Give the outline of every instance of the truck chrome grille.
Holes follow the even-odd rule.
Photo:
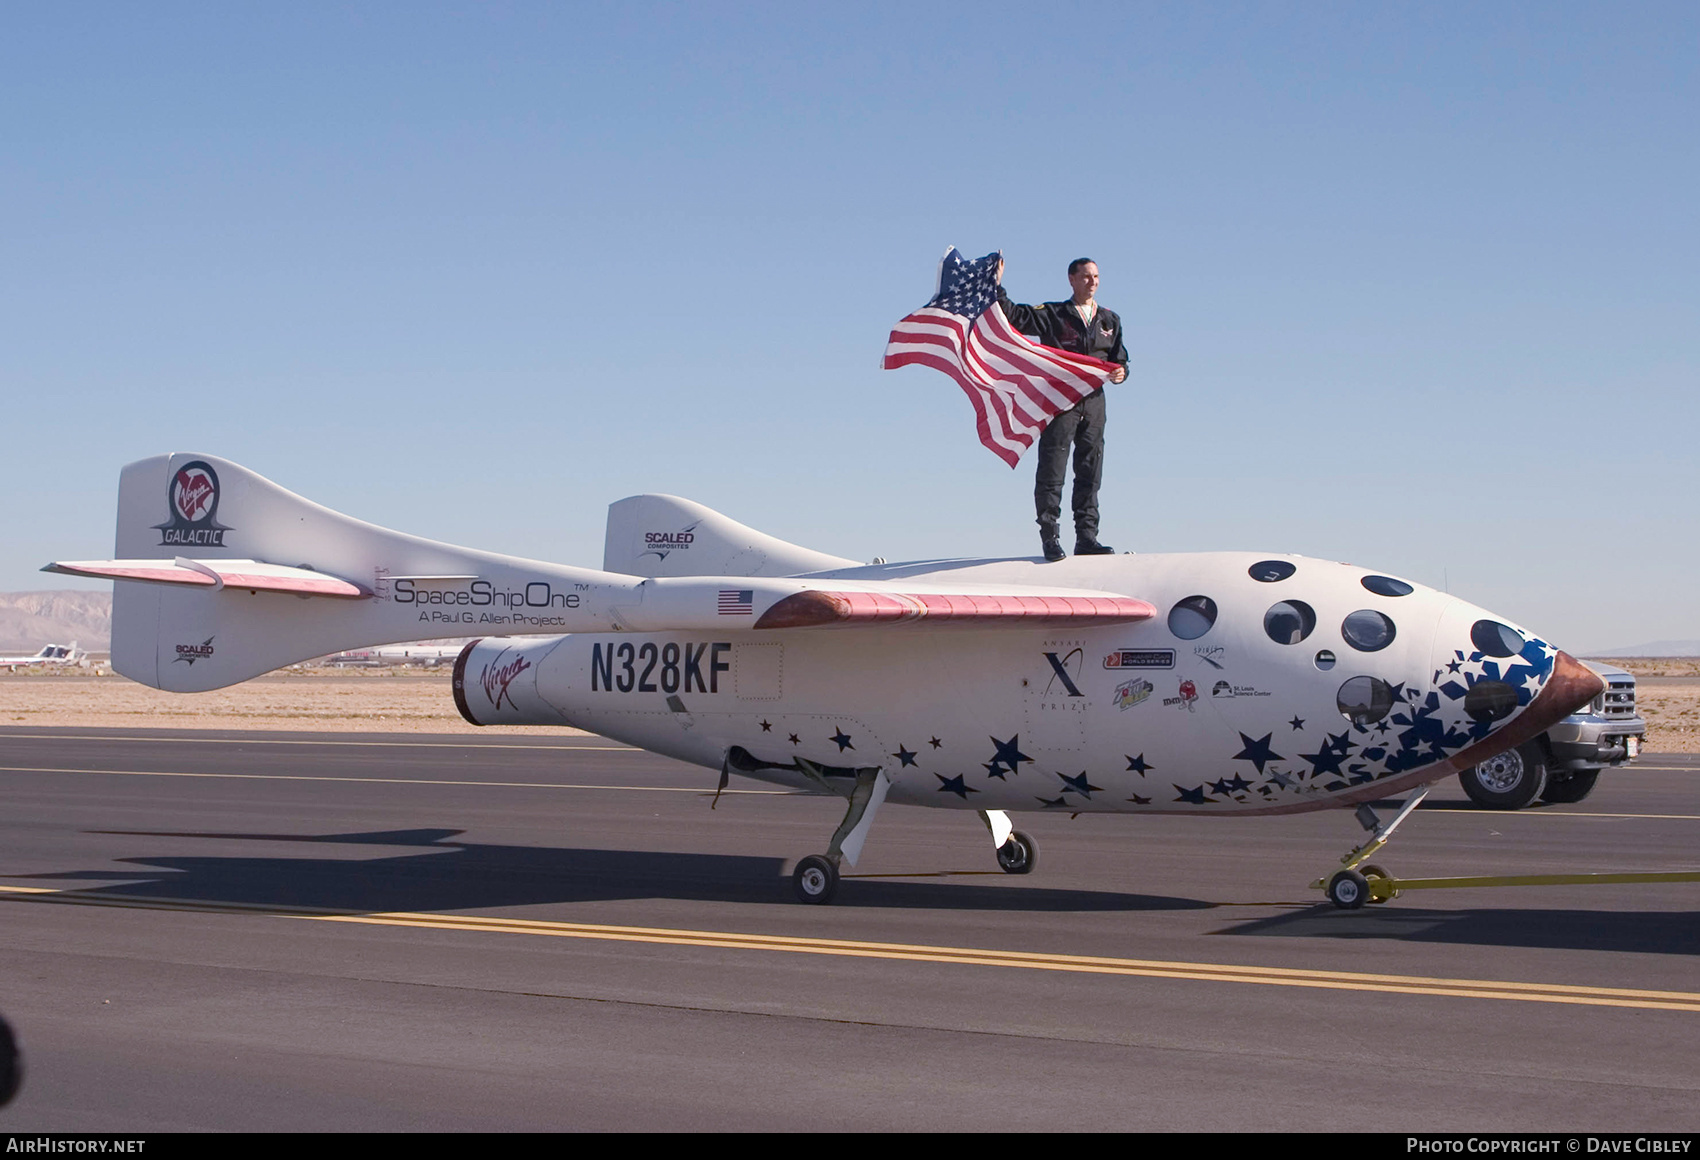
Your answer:
[[[1630,718],[1635,716],[1635,686],[1633,681],[1611,681],[1596,703],[1601,706],[1597,711],[1606,718]]]

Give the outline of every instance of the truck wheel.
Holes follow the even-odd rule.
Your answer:
[[[1549,776],[1548,782],[1541,796],[1543,801],[1550,803],[1565,804],[1580,802],[1592,792],[1599,776],[1600,770],[1575,771],[1561,777]]]
[[[1459,775],[1464,790],[1475,803],[1485,808],[1509,810],[1520,809],[1530,804],[1544,792],[1548,779],[1547,758],[1537,741],[1531,741],[1481,763]]]

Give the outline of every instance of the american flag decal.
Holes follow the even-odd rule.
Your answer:
[[[753,590],[719,590],[718,611],[720,615],[753,615]]]

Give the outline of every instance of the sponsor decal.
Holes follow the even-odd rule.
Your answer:
[[[1221,662],[1225,655],[1225,649],[1221,646],[1195,646],[1193,651],[1196,658],[1218,670],[1222,670],[1224,666]]]
[[[1163,705],[1167,707],[1182,705],[1190,712],[1194,711],[1198,696],[1198,692],[1195,682],[1189,679],[1179,682],[1177,697],[1163,699]]]
[[[1247,685],[1235,685],[1225,680],[1220,680],[1215,683],[1212,689],[1212,698],[1266,697],[1272,695],[1268,692],[1259,690],[1254,687]]]
[[[168,481],[167,496],[169,517],[166,522],[152,527],[162,531],[161,545],[204,547],[222,547],[224,533],[230,528],[217,522],[216,517],[220,494],[218,478],[213,468],[204,461],[193,461],[179,468]]]
[[[213,641],[215,637],[209,637],[199,645],[187,644],[176,644],[175,649],[176,654],[172,663],[182,662],[192,666],[197,660],[209,658],[214,654]]]
[[[1157,649],[1137,650],[1123,649],[1106,655],[1103,662],[1103,667],[1110,670],[1121,669],[1169,669],[1174,667],[1175,653],[1173,649]]]
[[[1084,697],[1076,683],[1083,659],[1083,649],[1077,647],[1061,657],[1055,652],[1044,653],[1054,674],[1045,689],[1045,695],[1050,696],[1059,690],[1059,684],[1069,697]]]
[[[645,550],[639,553],[639,559],[646,555],[653,554],[664,561],[671,552],[689,550],[694,542],[694,531],[701,521],[697,521],[677,531],[646,531],[643,536]]]
[[[732,650],[731,642],[645,642],[640,646],[628,641],[593,642],[591,661],[591,691],[596,692],[641,693],[718,692],[718,676],[730,669],[730,663],[722,658]]]
[[[1114,697],[1118,710],[1125,710],[1146,701],[1154,691],[1155,686],[1148,680],[1141,678],[1134,678],[1117,686]]]
[[[485,695],[495,709],[500,711],[503,699],[507,700],[509,707],[517,709],[509,690],[512,680],[531,667],[529,661],[521,655],[517,655],[507,663],[497,664],[502,654],[498,654],[497,660],[486,664],[481,673],[480,680]]]

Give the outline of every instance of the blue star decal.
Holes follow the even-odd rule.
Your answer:
[[[1304,720],[1295,716],[1289,723],[1294,731],[1297,731],[1303,728],[1304,724]]]
[[[1249,789],[1251,784],[1237,775],[1232,780],[1220,779],[1212,784],[1212,792],[1226,796]]]
[[[1089,799],[1093,791],[1102,791],[1102,787],[1093,786],[1088,782],[1087,772],[1083,770],[1079,776],[1072,778],[1061,774],[1057,775],[1068,789],[1063,792],[1074,791]]]
[[[1127,771],[1138,772],[1142,777],[1150,769],[1155,767],[1146,762],[1142,753],[1136,757],[1124,755],[1128,762]]]
[[[890,755],[900,758],[900,767],[912,766],[916,764],[915,758],[917,753],[907,750],[900,742],[900,750]]]
[[[1311,764],[1313,768],[1312,776],[1328,773],[1342,773],[1342,762],[1345,758],[1344,753],[1338,751],[1331,745],[1325,745],[1315,754],[1299,754],[1301,759]]]
[[[936,749],[942,747],[942,741],[934,735],[929,742],[930,746]]]
[[[1131,803],[1143,805],[1151,804],[1153,798],[1147,797],[1143,797],[1136,794],[1128,799]]]
[[[843,733],[840,727],[830,739],[837,743],[841,752],[847,749],[853,749],[850,736]]]
[[[800,745],[800,739],[798,735],[794,733],[788,735],[789,744]]]
[[[772,727],[771,722],[764,719],[760,724],[763,733],[770,732]]]
[[[1272,734],[1267,734],[1255,741],[1242,732],[1240,735],[1244,748],[1234,756],[1235,761],[1242,759],[1252,761],[1261,775],[1264,771],[1265,764],[1272,761],[1283,761],[1287,759],[1273,751],[1270,745]]]
[[[941,784],[938,788],[938,792],[952,792],[965,800],[968,794],[980,792],[972,787],[965,786],[963,774],[947,779],[943,775],[935,774]]]
[[[1057,807],[1068,808],[1069,804],[1066,798],[1066,790],[1065,794],[1055,799],[1046,799],[1042,797],[1035,798],[1047,808],[1055,808]]]
[[[990,738],[996,748],[996,753],[992,759],[993,763],[1002,765],[1010,772],[1018,772],[1018,762],[1033,762],[1031,758],[1020,752],[1018,744],[1020,735],[1016,734],[1007,742],[1000,741],[994,737]]]
[[[1203,785],[1188,789],[1177,785],[1173,786],[1178,792],[1178,797],[1174,800],[1196,804],[1206,804],[1206,799]]]
[[[994,761],[983,763],[983,767],[987,772],[989,778],[996,778],[1000,780],[1005,780],[1005,773],[1007,772],[1000,763],[994,760]]]

